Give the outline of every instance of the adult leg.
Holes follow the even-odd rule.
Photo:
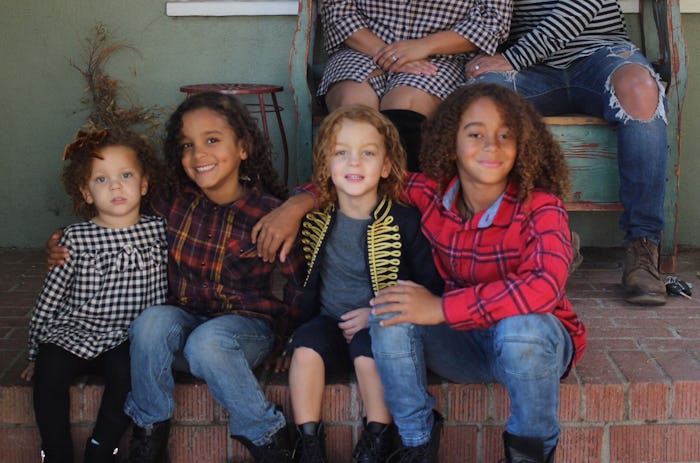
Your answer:
[[[124,405],[126,397],[131,388],[129,352],[129,342],[125,342],[120,345],[98,356],[93,362],[95,371],[105,378],[105,385],[94,429],[86,447],[86,456],[85,460],[90,462],[109,461],[112,451],[117,447],[123,434],[131,422],[130,418],[124,413]]]
[[[587,59],[588,65],[577,67],[574,82],[580,89],[591,88],[599,96],[601,109],[591,105],[596,99],[590,97],[590,90],[584,94],[575,91],[571,96],[584,104],[587,111],[598,110],[606,120],[616,124],[618,140],[618,164],[620,176],[620,199],[624,208],[619,224],[626,234],[625,241],[627,249],[622,281],[627,293],[626,301],[640,305],[663,305],[666,299],[666,291],[658,268],[659,250],[658,245],[664,225],[664,205],[666,166],[668,153],[664,94],[659,79],[644,56],[632,44],[607,47]]]
[[[500,321],[490,329],[461,332],[452,329],[444,324],[427,329],[425,338],[426,360],[428,367],[439,375],[456,382],[465,383],[497,381],[505,386],[511,401],[510,415],[506,424],[506,432],[510,435],[540,440],[546,456],[550,454],[556,446],[560,432],[558,416],[560,378],[567,370],[573,355],[573,346],[570,336],[558,319],[551,314],[543,315],[529,315],[509,317]]]
[[[86,366],[87,362],[54,344],[41,344],[35,367],[33,395],[35,417],[39,430],[42,443],[42,449],[45,454],[47,463],[73,463],[73,447],[70,432],[69,412],[70,408],[70,386],[75,377],[81,374]]]
[[[419,157],[421,142],[421,132],[423,122],[434,113],[441,101],[439,98],[414,87],[400,86],[392,89],[381,99],[380,108],[382,113],[394,123],[398,131],[407,154],[407,167],[410,172],[419,172]]]
[[[358,82],[347,80],[333,83],[325,96],[325,101],[329,111],[332,111],[342,106],[355,105],[363,105],[379,109],[379,97],[369,82]]]

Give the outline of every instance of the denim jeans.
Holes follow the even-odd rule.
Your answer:
[[[618,142],[617,146],[620,177],[620,189],[619,196],[625,210],[620,219],[620,227],[626,233],[625,240],[647,237],[658,243],[664,224],[664,213],[663,208],[668,147],[666,127],[666,103],[663,89],[656,74],[645,57],[632,43],[610,45],[600,49],[590,56],[579,59],[567,69],[559,69],[543,65],[534,65],[519,71],[485,73],[467,83],[489,82],[501,84],[515,90],[524,96],[545,116],[570,113],[582,113],[602,118],[616,125]],[[621,107],[610,81],[612,75],[619,67],[629,63],[637,63],[649,69],[659,85],[659,99],[654,117],[646,121],[632,118]]]
[[[132,390],[127,397],[125,411],[138,426],[147,428],[155,423],[172,418],[174,409],[174,386],[173,367],[185,369],[206,382],[212,395],[229,413],[231,434],[244,436],[256,445],[266,444],[275,432],[282,428],[286,423],[284,416],[265,396],[252,369],[261,363],[273,347],[274,337],[268,322],[264,320],[234,315],[224,315],[211,318],[192,314],[178,307],[165,305],[151,307],[142,312],[130,327],[131,349]]]
[[[511,407],[505,430],[514,435],[544,439],[547,452],[556,445],[560,432],[558,415],[560,378],[567,370],[573,355],[573,343],[567,331],[555,316],[532,314],[505,318],[486,330],[457,331],[445,324],[434,326],[421,326],[409,324],[382,327],[377,323],[388,316],[370,317],[370,331],[374,356],[384,388],[386,403],[394,418],[405,446],[417,446],[428,442],[432,425],[432,410],[436,401],[427,392],[426,368],[451,381],[461,383],[497,382],[502,384],[510,395]]]

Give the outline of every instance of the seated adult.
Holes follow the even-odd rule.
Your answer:
[[[438,104],[464,82],[463,70],[470,54],[479,50],[492,55],[499,44],[507,38],[513,0],[427,0],[407,6],[405,2],[369,0],[345,1],[329,0],[322,2],[321,15],[324,32],[324,45],[329,57],[318,91],[318,96],[324,96],[327,107],[331,111],[341,106],[353,104],[362,104],[381,110],[397,127],[407,152],[409,170],[417,171],[421,123],[437,109]]]
[[[620,176],[620,200],[624,209],[619,225],[625,233],[626,252],[622,280],[628,302],[642,306],[657,306],[666,303],[666,290],[658,269],[659,243],[664,225],[664,203],[667,150],[665,99],[660,80],[648,61],[627,36],[625,22],[617,0],[522,0],[515,3],[510,36],[502,52],[492,56],[478,55],[465,66],[469,82],[489,82],[502,84],[520,92],[544,115],[583,113],[603,118],[616,125],[618,144],[618,161]]]

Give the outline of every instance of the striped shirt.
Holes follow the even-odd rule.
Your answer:
[[[534,64],[543,64],[557,68],[566,68],[575,60],[590,55],[603,46],[615,43],[626,43],[630,41],[627,34],[624,18],[617,0],[515,0],[510,36],[504,48],[503,55],[515,70],[521,70]]]
[[[443,310],[447,323],[457,330],[485,329],[508,317],[527,314],[541,314],[550,313],[556,316],[571,336],[575,351],[572,366],[582,357],[586,346],[586,328],[574,312],[565,292],[572,252],[567,213],[561,200],[551,194],[540,191],[534,191],[528,204],[519,202],[515,185],[509,185],[499,203],[465,221],[458,212],[455,190],[459,190],[459,179],[452,179],[445,195],[439,196],[436,182],[421,174],[410,174],[405,195],[408,203],[418,208],[422,215],[422,229],[432,246],[436,265],[445,282],[445,291],[442,298]]]
[[[149,306],[165,302],[167,292],[167,250],[165,220],[143,215],[137,224],[124,228],[105,228],[88,221],[67,226],[59,244],[68,248],[69,256],[64,264],[53,268],[48,274],[34,308],[29,331],[29,361],[35,361],[40,343],[53,343],[83,359],[90,359],[126,341],[130,324],[142,310]]]

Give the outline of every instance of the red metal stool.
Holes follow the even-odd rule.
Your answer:
[[[262,84],[238,83],[220,83],[218,84],[200,84],[188,85],[180,87],[180,91],[184,93],[188,96],[195,94],[209,92],[215,92],[233,95],[257,95],[258,99],[257,104],[252,103],[246,104],[251,113],[260,113],[264,132],[269,139],[269,131],[266,113],[270,112],[274,112],[276,116],[283,147],[284,155],[284,176],[283,181],[287,183],[289,166],[289,156],[287,140],[280,112],[284,109],[278,105],[276,93],[284,90],[282,86]],[[266,104],[264,100],[265,93],[271,96],[272,104]]]

